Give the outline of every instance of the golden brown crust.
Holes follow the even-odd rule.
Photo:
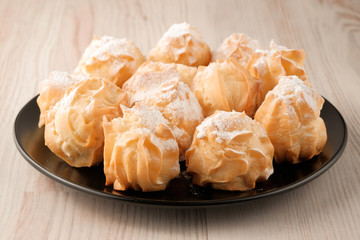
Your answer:
[[[37,100],[40,110],[39,128],[45,124],[45,143],[51,151],[74,167],[94,166],[104,160],[104,169],[107,185],[112,185],[115,190],[123,191],[129,189],[148,191],[164,190],[170,181],[179,175],[179,161],[186,155],[187,173],[191,175],[193,183],[202,186],[210,185],[214,188],[233,191],[245,191],[255,188],[256,181],[265,181],[273,173],[272,158],[278,163],[287,162],[296,163],[309,159],[321,152],[327,140],[325,122],[319,117],[324,99],[310,87],[304,68],[305,52],[301,49],[288,49],[270,42],[269,50],[260,49],[258,42],[243,34],[233,34],[225,39],[212,58],[209,46],[204,42],[199,32],[191,25],[184,23],[172,25],[151,51],[148,62],[133,42],[107,36],[95,37],[85,51],[73,75],[53,71],[47,80],[41,83],[39,96]]]
[[[130,188],[137,190],[148,191],[155,191],[164,190],[170,180],[178,176],[180,169],[178,160],[179,154],[177,143],[168,125],[168,121],[164,119],[161,113],[156,110],[150,110],[147,106],[137,103],[132,109],[123,108],[124,115],[123,117],[104,122],[105,143],[104,152],[104,170],[106,177],[106,185],[113,185],[114,189],[119,190],[126,190]]]
[[[250,116],[253,116],[260,103],[259,100],[259,87],[260,81],[254,78],[242,67],[233,59],[227,59],[225,60],[219,60],[206,67],[199,67],[198,71],[194,78],[192,89],[202,107],[204,112],[204,116],[209,116],[217,110],[229,111],[234,110],[239,112],[244,111]]]
[[[202,109],[196,98],[186,84],[178,81],[166,81],[158,87],[146,93],[143,100],[140,102],[154,109],[159,110],[169,122],[169,125],[174,134],[179,146],[180,155],[182,156],[190,146],[195,128],[201,123],[204,118],[202,113]]]
[[[95,36],[93,40],[85,50],[83,55],[74,72],[76,74],[80,74],[95,77],[100,77],[112,82],[118,86],[121,87],[125,81],[131,77],[139,66],[145,61],[145,58],[133,42],[124,38],[118,39],[108,36],[103,36],[101,37]]]
[[[307,79],[306,73],[304,69],[305,53],[303,49],[288,49],[282,46],[278,46],[272,41],[270,44],[270,51],[260,50],[254,52],[247,65],[247,69],[253,77],[254,77],[262,81],[260,92],[261,92],[261,101],[263,101],[268,91],[272,90],[277,84],[281,76],[287,76],[294,75],[298,76],[301,80],[306,81]]]
[[[255,114],[255,119],[264,126],[275,149],[275,153],[274,158],[277,163],[287,162],[294,163],[298,163],[305,160],[310,159],[321,152],[326,142],[327,137],[326,132],[326,128],[324,122],[320,117],[320,111],[324,102],[323,98],[311,88],[305,84],[296,76],[285,76],[280,78],[278,85],[271,91],[267,95],[264,101]]]
[[[216,62],[216,60],[221,59],[225,59],[232,58],[236,61],[242,66],[246,68],[249,61],[251,57],[255,50],[260,48],[258,41],[252,39],[244,33],[234,33],[224,40],[218,49],[213,55],[212,62]]]
[[[65,72],[54,71],[49,74],[49,78],[45,80],[40,83],[40,93],[37,99],[37,103],[39,107],[40,111],[39,123],[38,126],[41,127],[45,124],[47,112],[62,98],[65,93],[66,89],[78,82],[84,79],[82,76],[72,76]]]
[[[197,29],[190,25],[186,23],[172,25],[166,33],[162,37],[154,48],[150,51],[149,56],[150,61],[158,61],[168,63],[178,63],[186,65],[191,66],[197,67],[201,65],[208,65],[211,58],[211,54],[209,46],[203,41],[201,36]]]
[[[168,81],[177,80],[182,82],[186,84],[190,87],[192,85],[193,79],[197,71],[197,68],[188,66],[181,64],[146,61],[142,64],[131,78],[123,84],[123,89],[127,91],[132,94],[132,103],[142,100],[145,93],[149,91]]]
[[[110,119],[121,115],[120,104],[129,105],[128,95],[114,84],[105,80],[93,78],[78,83],[67,89],[63,97],[49,112],[45,124],[45,143],[51,151],[64,160],[70,165],[76,167],[92,166],[97,164],[102,161],[103,143],[104,139],[102,125],[103,117]]]
[[[235,191],[241,191],[253,189],[257,181],[265,181],[273,172],[272,162],[274,149],[265,131],[260,124],[253,120],[244,113],[232,112],[216,111],[213,115],[205,119],[196,129],[191,147],[186,153],[187,172],[193,176],[193,183],[202,186],[210,185],[214,188],[219,189]]]

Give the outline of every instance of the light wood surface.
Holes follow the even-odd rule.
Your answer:
[[[147,1],[27,0],[0,0],[0,115],[2,119],[0,127],[1,136],[0,141],[0,239],[360,239],[360,99],[360,2],[356,0],[332,0],[283,1],[277,0],[231,1],[199,0],[177,1],[155,0]],[[274,197],[225,208],[195,209],[171,209],[137,206],[118,201],[100,198],[68,188],[43,175],[28,164],[18,152],[13,142],[12,129],[16,115],[23,105],[38,93],[39,82],[47,77],[51,70],[73,71],[82,53],[94,34],[126,37],[134,41],[146,55],[171,24],[186,21],[198,28],[212,49],[217,48],[224,38],[235,32],[245,32],[266,46],[273,37],[277,43],[293,48],[304,48],[307,54],[306,67],[309,78],[315,88],[339,109],[346,121],[349,133],[347,148],[336,164],[316,180],[294,191]]]

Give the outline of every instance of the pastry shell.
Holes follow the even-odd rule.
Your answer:
[[[224,40],[218,50],[214,52],[212,59],[212,63],[219,59],[223,59],[232,58],[245,68],[246,68],[249,60],[256,49],[260,49],[260,45],[257,40],[252,39],[244,33],[234,33]]]
[[[64,160],[70,165],[74,167],[88,167],[99,164],[103,158],[103,149],[104,137],[102,125],[103,117],[111,119],[122,115],[120,104],[129,105],[129,101],[128,94],[112,83],[102,79],[95,78],[79,82],[67,89],[62,99],[52,108],[48,112],[45,124],[45,143],[53,153]]]
[[[40,93],[37,99],[37,103],[40,110],[40,114],[38,126],[41,127],[45,124],[47,112],[64,96],[66,90],[71,86],[80,81],[86,79],[82,76],[77,76],[71,75],[66,72],[54,71],[49,74],[49,78],[45,80],[40,83]]]
[[[185,152],[190,146],[195,128],[203,121],[204,117],[202,113],[202,109],[198,101],[187,85],[182,82],[176,81],[166,81],[158,87],[146,93],[143,100],[140,102],[154,109],[159,110],[168,121],[171,128],[178,143],[181,159],[182,159]]]
[[[149,59],[152,61],[158,61],[168,63],[180,63],[185,65],[197,67],[201,65],[208,65],[211,59],[211,54],[209,46],[204,42],[200,34],[196,28],[186,23],[179,24],[175,24],[171,26],[158,42],[156,46],[149,52]]]
[[[118,86],[121,87],[125,81],[129,79],[134,74],[136,70],[145,60],[145,58],[137,46],[133,42],[128,40],[125,38],[119,39],[109,36],[95,36],[91,43],[85,50],[73,74],[89,75],[87,76],[100,77],[112,82]]]
[[[127,81],[125,83],[122,88],[132,94],[132,103],[142,100],[146,92],[158,87],[162,84],[168,81],[180,81],[186,84],[190,87],[192,86],[193,79],[197,71],[197,68],[188,66],[182,64],[168,63],[147,61],[140,66],[132,77]]]
[[[273,165],[272,165],[274,149],[266,132],[260,124],[253,120],[244,113],[234,112],[216,111],[213,115],[205,119],[196,129],[191,147],[186,153],[187,173],[193,176],[192,180],[194,184],[205,186],[209,185],[214,188],[223,190],[240,191],[250,190],[254,188],[257,181],[265,181],[273,172]]]
[[[161,113],[155,110],[150,110],[147,106],[137,103],[132,109],[122,107],[124,115],[123,117],[113,119],[112,121],[104,121],[105,144],[104,151],[104,170],[106,178],[106,185],[113,185],[113,189],[122,191],[128,189],[141,190],[145,192],[152,191],[159,191],[165,189],[170,180],[178,176],[180,171],[178,159],[179,153],[178,146],[174,136],[168,125],[168,121],[164,119]]]
[[[260,86],[260,81],[251,76],[248,71],[239,64],[233,59],[219,60],[206,67],[199,67],[193,81],[192,90],[197,98],[203,109],[204,117],[212,115],[217,110],[231,111],[234,110],[239,112],[244,111],[251,117],[254,115],[257,108],[260,104],[260,94],[259,90]]]
[[[270,43],[270,50],[259,50],[255,51],[248,62],[247,69],[253,77],[261,80],[261,86],[260,90],[261,94],[261,103],[265,98],[267,92],[273,89],[277,84],[281,76],[285,76],[296,75],[302,80],[307,82],[307,76],[304,68],[305,54],[304,49],[288,49],[285,47],[276,45],[273,40]]]
[[[320,116],[320,111],[323,105],[324,101],[320,94],[315,91],[296,76],[282,76],[278,84],[273,90],[268,92],[264,101],[255,114],[255,120],[262,124],[266,130],[275,149],[274,159],[278,163],[288,162],[291,163],[298,163],[310,159],[314,156],[320,154],[326,142],[327,138],[326,127],[323,120]]]

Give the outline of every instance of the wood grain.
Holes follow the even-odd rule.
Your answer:
[[[170,1],[160,0],[138,1],[42,0],[1,0],[0,5],[0,113],[2,117],[0,145],[0,180],[1,184],[0,199],[0,239],[265,239],[360,239],[360,169],[359,165],[360,153],[360,2],[356,0],[281,1],[273,0],[238,1],[234,0],[214,1]],[[24,161],[13,143],[12,128],[16,115],[23,105],[38,92],[38,85],[52,70],[73,71],[83,51],[94,35],[110,35],[132,39],[146,54],[172,23],[187,21],[198,28],[213,50],[218,47],[224,38],[235,32],[245,32],[265,46],[273,38],[277,43],[293,48],[304,48],[307,54],[306,67],[309,78],[315,88],[338,108],[346,120],[349,133],[348,145],[344,153],[335,165],[321,177],[295,191],[270,198],[223,208],[197,209],[180,209],[145,207],[96,197],[70,189],[44,176]]]

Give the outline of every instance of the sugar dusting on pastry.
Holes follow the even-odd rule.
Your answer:
[[[173,81],[171,80],[180,81],[184,81],[184,78],[178,70],[176,64],[168,64],[148,61],[143,64],[139,68],[131,78],[123,84],[123,89],[131,93],[132,95],[132,101],[131,99],[132,104],[136,102],[141,101],[144,97],[146,92],[150,91],[153,89],[157,88],[162,84],[168,81]],[[191,82],[192,80],[185,80],[186,81]]]
[[[260,93],[261,97],[261,101],[263,101],[268,91],[272,90],[278,83],[281,76],[286,76],[295,75],[299,77],[302,81],[307,81],[307,76],[304,68],[305,54],[304,50],[300,49],[289,49],[283,46],[276,45],[274,41],[272,40],[269,45],[269,50],[260,49],[256,49],[249,60],[247,65],[247,69],[253,77],[258,78],[261,82]]]
[[[220,59],[210,64],[206,67],[199,67],[193,81],[192,89],[203,109],[205,116],[209,116],[215,112],[215,110],[221,110],[230,111],[235,110],[240,112],[244,111],[251,117],[254,115],[257,108],[260,104],[260,94],[259,89],[260,81],[251,76],[248,71],[239,64],[234,59],[230,58],[225,60]]]
[[[198,101],[187,85],[182,82],[175,80],[170,80],[151,90],[144,93],[144,98],[140,102],[149,106],[153,109],[159,110],[170,123],[171,128],[179,145],[181,155],[183,155],[190,146],[193,134],[197,125],[199,125],[203,119],[202,109]]]
[[[136,70],[145,60],[144,56],[142,54],[132,41],[130,41],[125,38],[119,39],[109,36],[103,36],[101,37],[95,36],[93,40],[85,50],[83,55],[78,64],[74,72],[76,74],[88,75],[94,77],[100,77],[112,82],[121,87],[125,81],[133,75]]]
[[[193,183],[202,186],[210,185],[214,188],[235,191],[241,191],[253,189],[257,181],[265,181],[273,172],[272,162],[274,150],[265,130],[257,122],[253,120],[244,113],[234,112],[216,111],[213,115],[205,119],[196,129],[191,147],[186,154],[187,172],[193,176]]]
[[[286,162],[297,163],[310,159],[321,152],[327,140],[326,128],[323,120],[320,116],[320,112],[324,101],[320,94],[315,91],[296,76],[284,76],[280,78],[278,85],[273,90],[268,92],[264,101],[255,114],[255,119],[264,126],[275,149],[275,161],[278,163]]]
[[[208,65],[211,58],[211,54],[209,46],[203,41],[201,36],[197,29],[189,24],[185,23],[181,23],[172,25],[164,34],[153,49],[149,53],[149,59],[152,61],[158,61],[168,63],[180,63],[185,65],[192,66],[196,67],[202,65]]]
[[[176,178],[180,171],[179,160],[186,158],[187,174],[191,175],[193,184],[231,191],[242,191],[254,189],[256,182],[267,180],[273,172],[272,160],[274,156],[276,163],[298,163],[311,158],[321,152],[327,140],[326,127],[320,113],[324,100],[310,85],[304,68],[305,52],[301,49],[289,49],[271,42],[268,49],[262,49],[258,42],[242,33],[235,33],[226,38],[212,56],[210,49],[197,29],[189,24],[181,23],[170,26],[150,52],[148,62],[134,43],[125,38],[119,39],[109,36],[95,37],[86,49],[73,74],[54,72],[40,86],[40,95],[37,100],[40,110],[39,128],[45,124],[45,143],[53,153],[75,167],[93,166],[103,162],[107,185],[112,185],[114,189],[122,191],[130,189],[145,191],[155,191],[164,190],[172,179]]]
[[[304,84],[305,83],[296,76],[288,76],[284,77],[281,77],[277,86],[271,93],[275,95],[278,98],[283,100],[290,104],[294,101],[302,102],[308,105],[311,109],[314,117],[319,115],[321,109],[324,102],[323,98],[316,92],[312,89]]]
[[[61,100],[65,93],[68,88],[76,83],[86,79],[86,77],[80,75],[80,76],[71,75],[65,72],[54,71],[49,74],[49,78],[41,82],[39,87],[40,91],[39,97],[37,99],[37,103],[40,110],[40,114],[38,126],[41,127],[45,124],[47,112],[60,100]]]
[[[169,37],[173,38],[177,38],[187,34],[191,34],[196,40],[200,40],[202,41],[203,39],[199,31],[195,28],[190,25],[190,24],[183,22],[184,23],[177,24],[173,24],[163,36],[163,38],[167,38]]]
[[[114,189],[119,190],[126,190],[131,188],[136,190],[149,191],[157,191],[165,189],[170,180],[178,176],[180,169],[178,160],[179,154],[177,143],[168,125],[169,123],[162,115],[159,111],[151,109],[145,105],[138,103],[131,108],[122,107],[125,116],[104,122],[105,143],[104,152],[104,170],[106,178],[106,185],[113,185]]]
[[[232,58],[238,62],[241,65],[246,68],[246,67],[251,56],[256,50],[261,48],[257,40],[252,39],[244,33],[234,33],[224,40],[220,46],[214,54],[213,53],[212,62],[214,62],[219,59],[223,59]]]
[[[88,167],[99,164],[102,160],[103,145],[104,139],[103,134],[102,123],[103,117],[110,119],[121,115],[120,104],[129,105],[129,99],[127,93],[123,91],[115,85],[105,80],[96,78],[91,78],[79,82],[67,89],[63,97],[48,111],[45,123],[45,143],[53,153],[64,160],[70,165],[76,167]]]

